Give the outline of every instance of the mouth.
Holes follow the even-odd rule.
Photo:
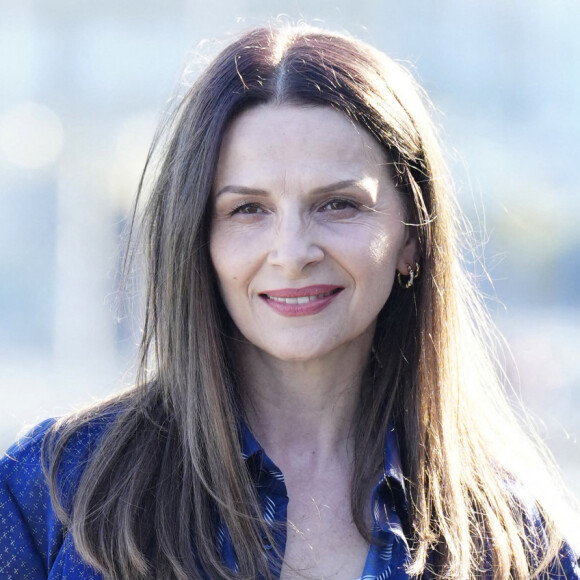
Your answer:
[[[289,304],[305,304],[315,300],[327,297],[336,294],[342,290],[342,288],[338,288],[331,291],[321,293],[317,294],[311,294],[303,296],[291,297],[286,297],[276,296],[269,294],[260,294],[268,299],[273,300],[277,302]]]
[[[316,313],[325,307],[337,295],[345,288],[341,286],[327,285],[317,285],[300,288],[288,288],[284,289],[270,290],[260,293],[259,296],[280,313],[288,315],[303,315]]]
[[[294,304],[299,303],[306,303],[313,300],[337,294],[345,288],[341,286],[331,285],[313,285],[300,288],[290,288],[270,290],[260,293],[260,296],[269,299],[286,302]]]

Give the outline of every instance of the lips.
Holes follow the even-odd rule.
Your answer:
[[[286,316],[303,316],[315,314],[327,307],[344,288],[343,286],[327,285],[314,285],[300,288],[289,288],[272,290],[268,290],[259,294],[260,298],[275,311],[280,314]]]

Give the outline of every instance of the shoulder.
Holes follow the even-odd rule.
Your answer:
[[[58,471],[59,491],[63,492],[63,500],[72,499],[85,466],[113,418],[108,414],[80,424],[74,429],[68,426],[66,421],[46,420],[35,427],[8,449],[0,458],[0,578],[46,578],[46,571],[57,561],[66,533],[54,510],[43,464],[51,459],[50,448],[58,444],[66,433],[66,441],[62,447],[61,458]]]
[[[119,413],[108,410],[79,417],[70,417],[54,422],[46,433],[42,443],[42,459],[47,467],[54,473],[62,505],[68,512],[71,508],[74,496],[86,467],[90,462]]]
[[[0,458],[0,481],[9,482],[26,473],[43,472],[42,465],[45,456],[43,447],[48,443],[48,459],[52,447],[64,440],[63,462],[70,464],[86,461],[102,439],[108,428],[114,421],[117,414],[109,412],[104,414],[72,423],[68,419],[60,420],[53,418],[48,419],[38,424],[13,444]]]
[[[33,490],[49,492],[43,465],[47,468],[52,456],[52,452],[58,444],[61,448],[59,474],[64,481],[70,480],[73,473],[81,471],[102,439],[107,429],[113,422],[113,415],[107,414],[69,427],[66,420],[48,419],[37,425],[10,447],[0,458],[0,484],[4,490],[9,490],[14,500],[23,500],[34,495]]]
[[[42,468],[41,455],[42,442],[46,433],[53,424],[55,420],[48,420],[37,426],[6,451],[0,459],[0,521],[2,532],[0,536],[0,576],[9,578],[28,577],[35,578],[42,573],[44,564],[48,555],[46,539],[48,535],[49,520],[46,516],[50,509],[49,495]]]
[[[535,568],[547,556],[548,564],[538,576],[543,580],[580,580],[580,555],[577,550],[572,547],[559,531],[556,543],[550,541],[553,532],[547,522],[553,514],[549,514],[540,508],[534,496],[522,485],[512,481],[508,485],[508,489],[513,496],[518,510],[523,520],[527,547],[531,563]]]
[[[558,555],[550,565],[547,572],[547,577],[551,580],[580,580],[580,557],[577,552],[574,551],[569,544],[564,543]]]
[[[41,457],[42,445],[44,439],[48,431],[55,423],[55,419],[49,419],[36,426],[9,448],[0,459],[0,480],[3,484],[16,490],[31,484],[41,478],[43,473]]]

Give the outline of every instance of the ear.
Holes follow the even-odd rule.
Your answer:
[[[406,230],[405,241],[399,253],[397,264],[397,269],[402,275],[409,276],[409,265],[415,270],[415,263],[420,261],[420,249],[417,237],[407,228]]]

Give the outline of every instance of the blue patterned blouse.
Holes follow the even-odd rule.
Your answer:
[[[101,576],[82,561],[75,549],[71,534],[65,531],[53,512],[40,461],[40,451],[43,437],[53,421],[49,420],[41,424],[8,450],[0,462],[0,580],[7,580],[102,580]],[[361,580],[401,580],[409,578],[403,569],[409,558],[409,547],[405,538],[404,525],[408,515],[404,483],[395,432],[390,429],[386,436],[385,453],[385,474],[372,491],[371,504],[374,520],[374,536],[381,541],[370,546]],[[286,523],[288,499],[283,475],[270,459],[248,429],[243,428],[243,454],[258,489],[265,519],[269,522],[281,524],[274,527],[278,552],[283,554],[286,540]],[[94,422],[79,434],[71,444],[64,466],[64,479],[67,483],[66,493],[72,493],[78,483],[84,465],[101,438],[111,418],[105,418]],[[580,580],[580,568],[569,546],[564,546],[560,558],[542,578],[546,580]],[[221,527],[215,535],[224,560],[231,568],[235,577],[235,558],[227,530]],[[273,569],[278,568],[275,558],[276,550],[265,541],[264,550],[271,560]]]

